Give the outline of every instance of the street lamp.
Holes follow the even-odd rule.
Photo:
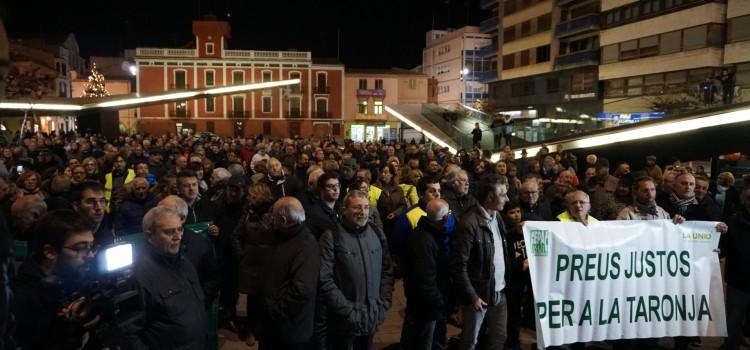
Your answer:
[[[464,91],[462,101],[463,99],[463,104],[466,105],[467,103],[467,93],[468,79],[469,69],[465,66],[460,72],[461,80],[464,80]]]

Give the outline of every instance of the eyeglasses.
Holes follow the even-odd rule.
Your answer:
[[[64,246],[63,248],[67,249],[76,253],[78,257],[84,257],[90,255],[88,254],[96,255],[99,249],[99,245],[80,245],[76,246],[70,246],[72,247]]]
[[[587,201],[574,201],[567,203],[571,206],[573,206],[582,205],[580,206],[586,205],[591,203]]]
[[[331,190],[340,189],[341,187],[341,185],[337,183],[338,184],[326,184],[325,187],[326,189]]]

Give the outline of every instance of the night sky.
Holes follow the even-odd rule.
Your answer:
[[[232,28],[232,38],[229,43],[231,49],[283,50],[294,48],[303,51],[312,51],[313,57],[337,58],[337,31],[341,38],[340,60],[349,67],[360,68],[412,68],[420,64],[426,31],[432,28],[441,29],[466,25],[478,25],[481,20],[489,17],[489,12],[479,9],[479,0],[340,0],[253,0],[109,1],[62,1],[0,0],[4,2],[2,10],[9,36],[13,38],[58,36],[71,31],[75,33],[84,57],[116,55],[125,49],[139,47],[182,47],[192,42],[191,21],[207,14],[213,14],[219,19],[228,19]]]

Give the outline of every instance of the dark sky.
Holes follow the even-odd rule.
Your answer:
[[[193,41],[190,21],[204,14],[214,14],[220,19],[229,19],[232,29],[231,49],[284,50],[290,48],[312,51],[314,57],[337,57],[337,30],[341,33],[341,59],[348,67],[365,68],[413,67],[420,64],[426,31],[432,28],[433,18],[436,29],[457,28],[466,24],[475,25],[489,16],[488,12],[479,9],[479,0],[339,0],[190,0],[168,1],[157,0],[107,1],[63,1],[1,0],[4,4],[4,16],[10,38],[18,37],[60,35],[71,31],[75,33],[84,57],[92,55],[116,55],[124,49],[138,47],[181,47]]]

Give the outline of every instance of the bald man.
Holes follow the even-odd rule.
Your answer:
[[[449,203],[442,199],[433,199],[426,205],[426,215],[420,219],[416,228],[407,240],[407,254],[405,254],[404,275],[405,294],[407,298],[406,315],[402,329],[401,341],[403,349],[418,349],[431,350],[434,342],[444,345],[446,335],[445,320],[447,312],[446,299],[449,283],[448,253],[443,242],[447,234],[445,226],[449,216]]]
[[[305,224],[305,211],[299,200],[293,197],[282,197],[273,206],[274,233],[277,239],[262,270],[262,285],[261,289],[262,309],[259,325],[258,336],[261,349],[306,349],[312,335],[314,320],[318,275],[320,267],[320,254],[317,242]]]

